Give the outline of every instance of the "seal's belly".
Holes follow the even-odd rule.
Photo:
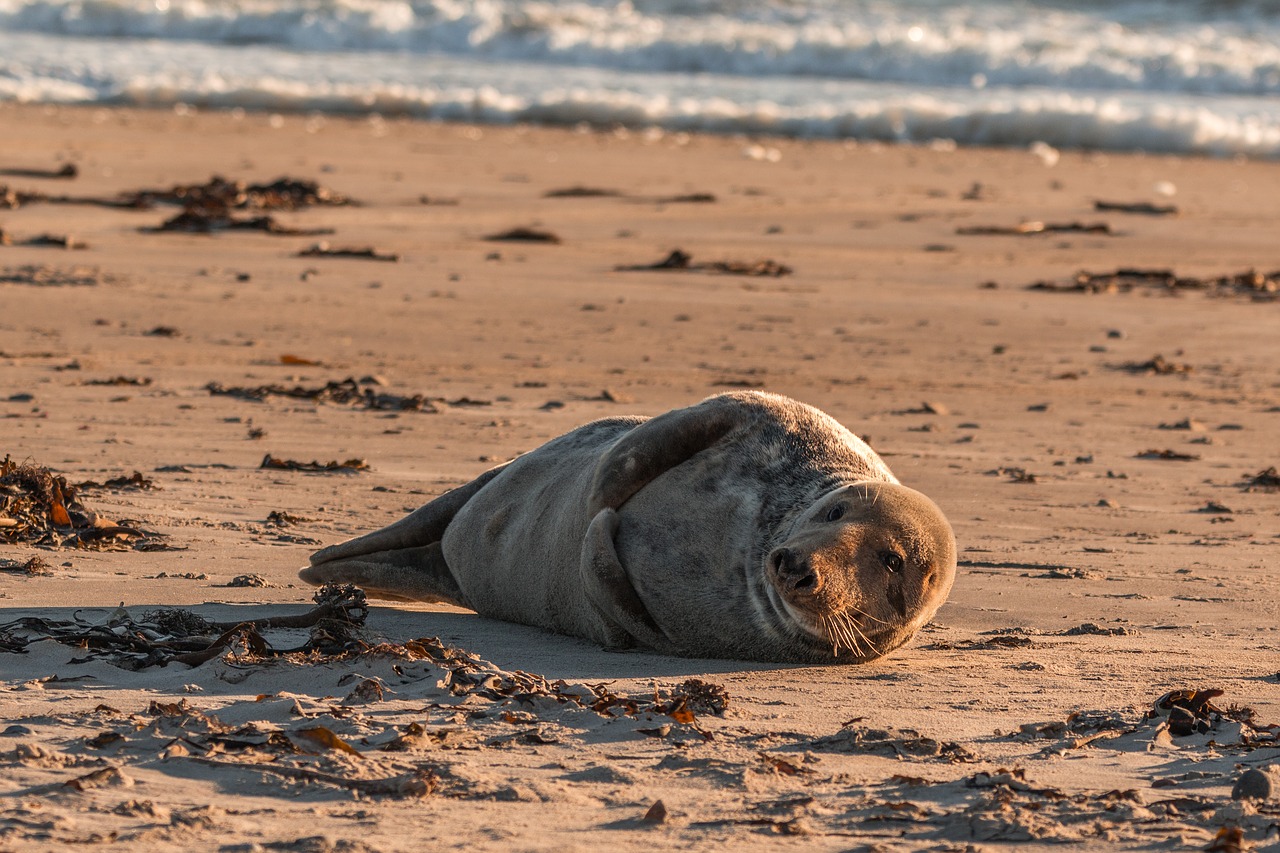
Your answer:
[[[603,451],[644,419],[622,418],[595,422],[556,439],[515,460],[460,509],[450,523],[441,541],[445,558],[468,602],[483,616],[537,626],[587,637],[600,637],[599,619],[587,599],[579,578],[582,542],[589,522],[587,502],[596,465]]]

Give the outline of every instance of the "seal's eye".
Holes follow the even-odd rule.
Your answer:
[[[882,561],[889,572],[893,573],[897,573],[901,571],[903,567],[903,559],[899,554],[892,552],[886,552],[881,555]]]
[[[844,516],[846,511],[844,504],[837,504],[828,511],[826,518],[826,522],[835,522]]]

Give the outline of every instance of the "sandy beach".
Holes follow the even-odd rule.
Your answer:
[[[123,532],[75,548],[65,529],[40,542],[0,542],[0,849],[36,852],[99,842],[130,850],[493,850],[694,849],[797,850],[1280,849],[1280,443],[1280,251],[1280,163],[1119,153],[876,144],[258,113],[0,105],[0,395],[0,458],[47,468],[71,485],[140,475],[131,486],[77,488],[80,501]],[[371,601],[359,655],[273,658],[240,636],[202,663],[126,668],[112,643],[56,643],[54,630],[128,634],[158,610],[180,608],[220,624],[309,612],[315,604],[296,573],[315,549],[379,527],[493,466],[596,417],[654,414],[735,388],[763,388],[818,406],[867,439],[903,482],[931,496],[952,521],[961,555],[951,599],[910,645],[870,665],[794,667],[625,653],[444,607]],[[161,228],[184,209],[154,195],[219,177],[248,184],[316,181],[328,202],[236,209],[209,234]],[[1192,697],[1192,733],[1149,711],[1175,690],[1223,692]],[[304,644],[306,629],[262,630],[276,650]],[[661,262],[680,249],[690,269],[618,270]],[[289,463],[363,461],[338,471],[288,470]],[[539,240],[491,240],[516,228]],[[40,177],[71,162],[76,177]]]

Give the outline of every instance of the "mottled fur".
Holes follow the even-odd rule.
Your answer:
[[[385,529],[317,552],[300,576],[312,583],[339,581],[361,584],[372,596],[451,602],[488,616],[584,637],[611,647],[640,646],[671,654],[785,662],[859,662],[879,657],[908,640],[945,600],[955,573],[955,544],[948,523],[931,501],[899,483],[877,454],[835,420],[813,408],[773,394],[746,392],[722,395],[654,418],[610,418],[582,426],[440,498]],[[907,561],[899,572],[884,567],[890,551]],[[828,520],[838,503],[840,519]]]

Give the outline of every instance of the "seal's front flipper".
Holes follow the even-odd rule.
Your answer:
[[[593,514],[604,508],[619,509],[631,497],[657,477],[717,443],[734,429],[759,416],[759,410],[731,394],[707,399],[696,405],[666,413],[643,423],[624,435],[601,459],[596,467],[588,507]]]
[[[344,559],[329,560],[300,570],[301,579],[316,586],[330,582],[356,584],[370,597],[395,600],[441,602],[470,608],[448,566],[438,541],[429,545],[363,554]]]
[[[607,646],[624,647],[638,644],[659,651],[668,650],[672,644],[655,622],[640,598],[620,562],[613,540],[621,520],[615,510],[606,508],[595,515],[584,538],[581,559],[581,574],[587,596],[606,624],[606,636],[600,638]]]

